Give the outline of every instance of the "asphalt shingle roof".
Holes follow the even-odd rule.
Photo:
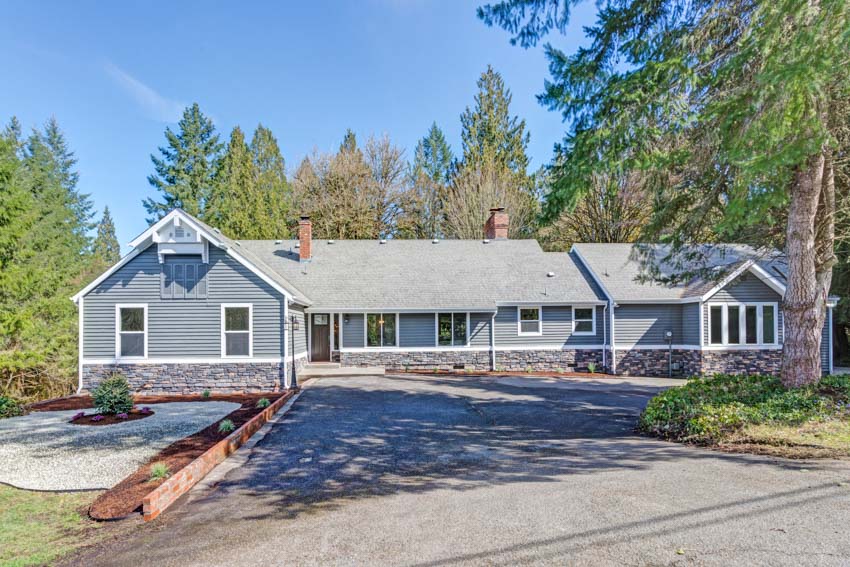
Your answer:
[[[535,240],[495,240],[485,243],[480,240],[442,240],[435,244],[428,240],[389,240],[382,244],[376,240],[313,240],[312,245],[312,260],[300,263],[297,241],[243,240],[235,248],[247,252],[246,257],[255,258],[306,295],[313,303],[312,308],[335,309],[434,309],[493,310],[498,303],[592,302],[601,299],[590,279],[578,268],[568,253],[545,253]]]

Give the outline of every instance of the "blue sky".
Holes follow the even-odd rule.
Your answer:
[[[147,226],[141,200],[155,193],[145,179],[152,171],[150,156],[164,141],[165,126],[174,125],[185,105],[195,101],[213,119],[224,140],[236,124],[250,134],[260,121],[277,135],[289,172],[312,150],[333,151],[349,127],[361,137],[385,133],[410,154],[433,120],[445,131],[456,154],[460,149],[460,113],[473,102],[477,78],[489,63],[502,74],[513,95],[513,112],[526,119],[531,136],[530,151],[533,170],[550,160],[553,145],[565,131],[559,115],[543,108],[535,101],[549,70],[541,47],[527,50],[510,45],[506,31],[487,27],[474,16],[477,3],[460,0],[342,0],[307,2],[8,2],[0,26],[0,50],[4,75],[0,96],[0,121],[16,114],[27,130],[55,115],[77,156],[81,190],[90,193],[99,210],[108,204],[115,217],[121,247]],[[570,33],[549,38],[556,46],[572,52],[583,39],[581,27],[594,21],[594,2],[584,2],[574,12]]]

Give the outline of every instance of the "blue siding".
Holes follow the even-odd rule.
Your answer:
[[[778,307],[778,343],[782,344],[784,340],[784,316],[782,310],[782,296],[772,289],[754,275],[746,274],[722,289],[708,299],[703,308],[703,318],[704,322],[703,333],[704,344],[709,345],[709,308],[707,303],[721,303],[726,302],[735,303],[758,302],[776,302]]]
[[[683,344],[684,339],[682,311],[682,305],[648,304],[626,304],[615,308],[615,336],[617,346],[638,345],[667,345],[666,332],[671,330],[673,344]]]
[[[208,292],[206,299],[162,300],[160,291],[161,271],[155,246],[151,246],[110,276],[84,298],[84,356],[90,358],[113,358],[115,354],[115,305],[119,303],[148,303],[148,358],[181,357],[219,357],[221,353],[221,303],[253,303],[254,357],[284,357],[284,330],[283,325],[284,297],[255,275],[218,248],[210,247],[210,262],[207,276]]]
[[[364,325],[364,314],[350,313],[352,314],[343,314],[342,335],[343,348],[361,348],[365,346]]]
[[[307,338],[309,331],[305,315],[304,306],[296,304],[290,304],[289,309],[289,314],[295,316],[299,326],[299,330],[295,331],[294,342],[294,353],[297,355],[307,351],[308,342]]]
[[[700,314],[699,303],[687,303],[682,306],[682,335],[680,344],[693,345],[700,345]]]
[[[542,306],[542,335],[518,335],[518,314],[517,307],[511,306],[499,307],[496,317],[496,347],[547,345],[548,346],[564,346],[601,345],[603,341],[603,309],[600,305],[596,309],[596,335],[580,335],[576,336],[572,334],[572,310],[570,306]]]
[[[435,317],[435,313],[403,313],[399,315],[399,347],[432,347],[436,345]]]
[[[480,347],[489,347],[491,339],[490,336],[490,329],[492,317],[492,313],[470,313],[470,327],[469,331],[470,335],[470,345]]]

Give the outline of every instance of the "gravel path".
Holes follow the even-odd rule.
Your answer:
[[[228,402],[177,402],[151,405],[156,415],[141,420],[104,426],[84,426],[67,423],[78,410],[31,413],[25,416],[0,420],[0,482],[21,488],[36,490],[63,490],[102,489],[112,487],[165,447],[178,440],[200,430],[239,408],[240,404]]]

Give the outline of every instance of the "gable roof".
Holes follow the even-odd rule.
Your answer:
[[[751,272],[780,294],[784,294],[787,268],[783,255],[777,252],[760,252],[749,246],[738,244],[708,245],[693,248],[690,252],[700,259],[679,266],[667,260],[670,250],[670,246],[655,244],[606,244],[578,243],[573,245],[572,251],[591,271],[599,284],[615,302],[668,302],[697,301],[706,299],[747,271]],[[661,278],[672,277],[685,271],[693,271],[695,275],[687,281],[669,284],[656,281],[644,258],[651,258]]]
[[[266,240],[242,241],[241,246],[300,289],[307,290],[315,309],[354,310],[435,310],[494,311],[499,304],[601,303],[602,298],[568,253],[546,253],[535,240],[442,240],[437,243],[427,240],[390,240],[383,243],[377,240],[313,240],[311,261],[300,262],[295,239],[278,243]]]

